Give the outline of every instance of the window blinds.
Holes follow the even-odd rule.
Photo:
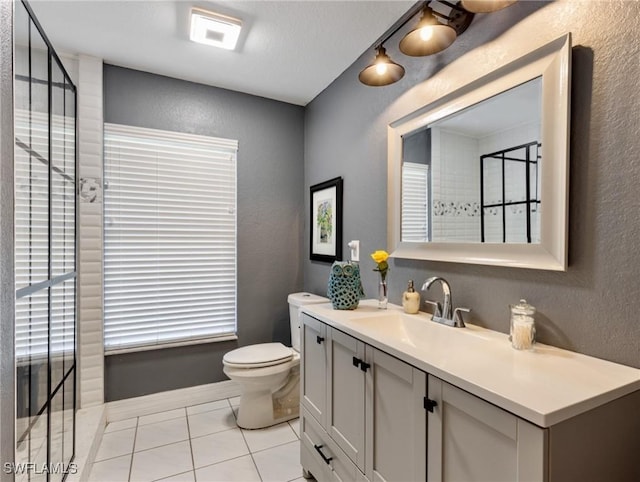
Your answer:
[[[403,162],[402,169],[402,214],[401,233],[403,241],[429,241],[428,201],[429,202],[428,188],[429,176],[429,166],[425,164]]]
[[[104,125],[104,156],[106,188],[104,195],[104,336],[106,351],[234,334],[236,328],[236,163],[237,141],[111,124]]]
[[[46,360],[49,348],[55,357],[70,353],[73,358],[75,309],[75,199],[75,124],[73,120],[63,115],[52,114],[50,128],[48,113],[15,109],[15,283],[16,291],[15,350],[19,364],[28,359],[42,358]],[[51,181],[49,181],[49,141],[51,137]],[[51,289],[51,307],[47,289]],[[49,219],[51,209],[51,233]]]

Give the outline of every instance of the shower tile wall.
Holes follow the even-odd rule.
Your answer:
[[[432,159],[437,160],[432,163],[432,203],[434,207],[432,221],[432,240],[436,242],[441,241],[456,241],[461,242],[480,241],[480,218],[477,209],[480,199],[480,178],[478,140],[474,138],[445,130],[438,127],[432,127]],[[440,202],[440,208],[435,207]]]

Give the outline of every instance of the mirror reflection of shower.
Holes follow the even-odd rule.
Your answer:
[[[540,243],[540,219],[541,119],[542,80],[537,78],[433,123],[403,137],[401,241],[422,242],[507,243]]]

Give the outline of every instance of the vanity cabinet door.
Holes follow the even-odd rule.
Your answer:
[[[508,482],[521,481],[548,481],[545,463],[547,436],[546,431],[431,375],[428,380],[428,398],[436,404],[428,415],[427,480],[431,482],[476,481]]]
[[[326,426],[327,384],[327,325],[305,314],[302,314],[301,337],[301,396],[302,404],[306,409],[322,426]]]
[[[355,464],[360,470],[364,472],[365,394],[365,376],[366,372],[365,353],[365,344],[358,340],[335,329],[328,328],[328,366],[329,374],[328,383],[327,424],[326,429],[330,436]]]
[[[394,481],[423,481],[426,477],[426,411],[424,407],[424,398],[426,394],[427,375],[414,367],[372,347],[366,346],[367,362],[371,365],[366,377],[366,461],[365,474],[371,482]]]

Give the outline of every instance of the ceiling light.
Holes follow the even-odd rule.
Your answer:
[[[488,13],[500,10],[509,6],[516,2],[518,0],[462,0],[461,3],[463,8],[470,12],[477,13]]]
[[[192,41],[225,49],[231,50],[235,49],[240,33],[242,22],[238,19],[193,7],[191,11],[191,23],[190,38]]]
[[[445,49],[453,43],[457,37],[456,29],[446,24],[440,23],[434,14],[433,9],[426,5],[423,11],[422,17],[417,26],[402,39],[399,45],[400,51],[405,54],[411,56],[423,56],[435,54]]]
[[[359,75],[359,79],[363,84],[371,86],[382,86],[391,84],[399,80],[404,76],[405,70],[402,66],[392,61],[386,53],[384,46],[380,45],[376,50],[376,54],[374,62],[361,71]]]

